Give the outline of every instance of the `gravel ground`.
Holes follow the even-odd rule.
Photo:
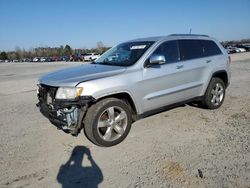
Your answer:
[[[80,63],[39,63],[35,65],[30,63],[18,64],[0,64],[0,161],[0,187],[105,187],[109,188],[126,187],[188,187],[192,188],[199,187],[250,187],[250,73],[250,53],[232,55],[232,79],[223,106],[217,110],[208,110],[199,108],[192,105],[185,105],[145,118],[134,123],[128,137],[119,145],[109,148],[102,148],[94,145],[87,140],[83,134],[73,137],[57,130],[39,112],[35,105],[37,101],[36,94],[36,79],[41,74],[62,67],[78,65]]]

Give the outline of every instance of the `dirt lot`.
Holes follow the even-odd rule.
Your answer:
[[[0,64],[0,183],[0,187],[105,187],[109,188],[126,187],[215,187],[250,187],[250,53],[231,55],[234,61],[231,65],[232,69],[232,77],[231,84],[228,90],[224,104],[220,109],[213,111],[199,108],[189,105],[184,105],[146,118],[134,123],[128,137],[120,144],[114,147],[108,148],[97,147],[88,141],[83,134],[73,137],[57,130],[41,115],[35,105],[37,101],[36,94],[36,78],[41,74],[62,67],[75,65],[79,63]]]

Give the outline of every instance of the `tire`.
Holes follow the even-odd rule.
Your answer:
[[[216,109],[220,107],[223,103],[225,97],[226,91],[225,84],[222,80],[222,79],[214,77],[215,78],[212,78],[209,84],[205,94],[202,101],[203,106],[209,109]]]
[[[132,115],[129,107],[124,101],[114,98],[106,98],[92,105],[88,110],[84,120],[84,132],[87,138],[93,143],[99,146],[108,147],[118,144],[124,140],[128,134],[130,130],[132,122]]]

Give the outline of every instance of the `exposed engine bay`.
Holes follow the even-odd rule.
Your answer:
[[[91,97],[80,97],[76,99],[71,100],[67,99],[55,99],[56,93],[58,88],[45,85],[38,85],[38,91],[37,93],[39,101],[36,106],[39,107],[41,112],[45,117],[49,119],[51,123],[55,125],[58,128],[63,130],[64,132],[69,133],[75,136],[77,136],[80,131],[83,127],[82,124],[82,120],[85,114],[87,108],[90,102],[91,103],[94,99]]]

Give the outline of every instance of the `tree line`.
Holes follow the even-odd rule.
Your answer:
[[[109,49],[109,47],[106,47],[102,42],[98,42],[95,48],[87,49],[88,48],[78,49],[72,49],[68,44],[64,46],[62,45],[58,47],[39,47],[33,48],[29,50],[21,49],[20,47],[16,47],[14,51],[10,51],[6,52],[4,51],[0,52],[0,60],[18,60],[26,58],[31,59],[35,58],[36,57],[60,57],[67,56],[84,54],[92,52],[95,53],[101,54],[105,52],[105,51]]]
[[[225,47],[230,46],[235,46],[241,44],[250,44],[250,39],[243,39],[241,40],[236,40],[224,41],[220,43]]]
[[[6,52],[4,51],[0,52],[0,60],[19,60],[25,58],[32,59],[36,57],[55,57],[55,56],[59,57],[75,55],[84,54],[92,52],[100,54],[104,53],[105,51],[109,49],[109,47],[107,47],[101,42],[96,43],[96,48],[88,49],[73,49],[68,45],[56,47],[39,47],[28,50],[22,49],[20,47],[16,47],[15,51],[10,51]],[[224,41],[220,43],[225,47],[230,46],[235,46],[239,44],[244,44],[246,43],[250,44],[250,39],[241,39],[243,40],[238,40]]]

